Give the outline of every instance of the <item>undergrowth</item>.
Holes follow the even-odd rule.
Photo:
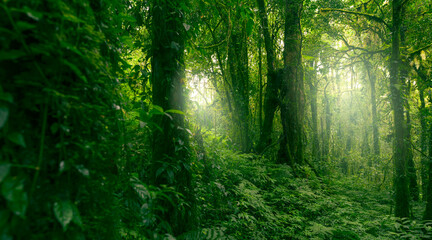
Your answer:
[[[202,228],[197,236],[201,239],[354,239],[428,239],[432,236],[431,223],[414,220],[392,218],[391,212],[392,200],[389,192],[381,192],[373,188],[369,189],[366,184],[354,177],[324,182],[315,176],[309,167],[302,167],[297,170],[297,174],[303,174],[301,178],[294,177],[293,169],[286,165],[275,164],[268,160],[252,154],[244,154],[229,149],[229,142],[222,136],[208,134],[205,138],[207,159],[203,167],[208,175],[206,180],[197,185],[198,203],[202,214],[201,223]]]

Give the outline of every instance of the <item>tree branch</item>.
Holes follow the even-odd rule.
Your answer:
[[[429,44],[423,47],[408,54],[408,56],[412,56],[411,57],[418,54],[422,51],[428,48],[432,47],[432,43],[430,44]]]
[[[372,20],[376,22],[384,24],[388,29],[391,29],[389,25],[381,18],[373,14],[366,13],[353,11],[343,9],[329,8],[323,8],[319,11],[323,13],[326,12],[339,12],[344,13],[351,14],[359,16],[362,16],[370,20]]]

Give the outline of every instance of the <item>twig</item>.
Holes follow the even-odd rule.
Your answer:
[[[37,162],[35,177],[34,175],[32,186],[30,192],[30,196],[32,196],[32,194],[34,191],[35,190],[37,181],[40,174],[41,168],[42,163],[43,159],[44,145],[46,128],[47,124],[48,108],[48,102],[46,102],[44,107],[43,118],[42,128],[41,135],[40,146],[38,160],[38,164]]]

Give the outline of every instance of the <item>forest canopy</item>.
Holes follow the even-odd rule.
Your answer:
[[[432,239],[432,0],[72,0],[2,0],[0,7],[0,239]]]

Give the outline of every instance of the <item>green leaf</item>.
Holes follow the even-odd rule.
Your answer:
[[[76,206],[77,205],[72,204],[73,208],[73,215],[72,222],[76,224],[80,227],[82,228],[83,226],[82,220],[78,209]]]
[[[11,94],[9,93],[0,93],[0,100],[2,100],[6,102],[13,103],[13,98]]]
[[[24,31],[31,29],[33,29],[37,27],[33,24],[31,24],[27,22],[22,21],[18,21],[16,24],[17,26],[21,32]]]
[[[253,29],[253,28],[255,24],[254,24],[253,20],[249,19],[247,22],[246,26],[247,36],[251,36]]]
[[[132,37],[127,35],[123,35],[125,36],[121,36],[120,39],[122,43],[123,43],[127,46],[132,49],[134,45],[134,42]]]
[[[8,204],[9,209],[13,212],[18,216],[24,217],[28,204],[28,198],[27,193],[22,190],[18,190],[20,191],[15,191],[14,194],[13,201],[9,201]]]
[[[74,167],[78,170],[79,174],[80,173],[85,177],[89,177],[90,173],[89,170],[82,165],[78,165]]]
[[[172,110],[167,110],[166,113],[174,113],[178,114],[185,115],[185,113],[179,110],[171,109]]]
[[[165,167],[160,167],[162,168],[157,169],[156,173],[156,177],[158,177],[161,173],[165,171]]]
[[[63,60],[64,64],[68,66],[69,66],[70,69],[81,79],[86,83],[88,83],[87,79],[83,73],[81,71],[76,65],[66,60]]]
[[[315,58],[316,57],[306,55],[302,55],[304,61],[314,60]]]
[[[10,168],[11,164],[9,163],[0,163],[0,183],[2,182],[9,173]]]
[[[15,178],[8,178],[3,182],[2,187],[2,194],[8,202],[7,204],[9,208],[12,212],[18,216],[24,217],[28,204],[28,198],[27,194],[24,190],[23,181],[19,179]]]
[[[39,12],[33,10],[27,7],[22,8],[27,15],[29,17],[36,21],[40,21],[38,20],[43,17],[43,14]]]
[[[56,218],[62,226],[64,231],[66,231],[68,225],[72,220],[74,215],[73,204],[69,201],[61,201],[59,202],[55,202],[53,207],[54,213]]]
[[[183,23],[183,25],[186,31],[190,31],[189,30],[191,26],[185,23]]]
[[[19,133],[14,132],[14,133],[9,134],[8,137],[9,140],[23,147],[26,147],[25,141],[23,135]]]
[[[151,111],[150,109],[149,114],[153,115],[156,114],[164,114],[163,108],[157,105],[153,105]]]
[[[9,113],[9,109],[6,107],[0,106],[0,129],[4,126],[8,118]]]
[[[57,132],[59,129],[59,124],[57,123],[55,123],[51,125],[50,129],[52,134],[58,133]]]
[[[5,60],[14,60],[22,57],[26,55],[26,53],[24,51],[20,50],[11,50],[7,51],[0,51],[0,61]]]
[[[72,14],[68,13],[63,13],[63,18],[71,22],[78,23],[84,23],[86,22],[80,19],[76,16]]]
[[[73,52],[82,57],[84,57],[84,55],[73,45],[65,41],[61,41],[59,38],[61,46],[62,47]]]
[[[1,189],[2,194],[5,198],[6,200],[10,201],[14,201],[19,198],[19,192],[23,192],[23,183],[20,179],[14,178],[7,178],[3,183]]]

